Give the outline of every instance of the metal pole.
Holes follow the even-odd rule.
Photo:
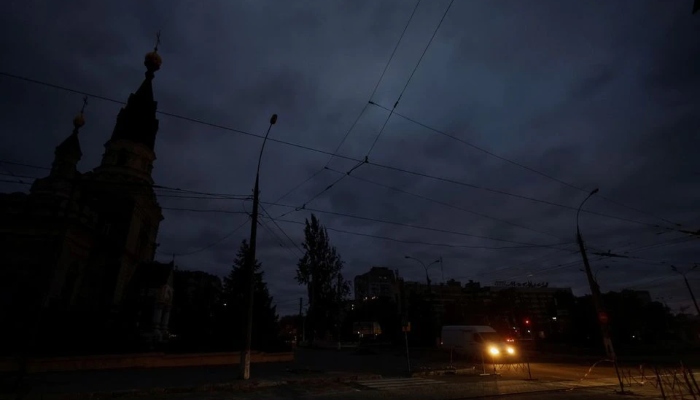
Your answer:
[[[598,189],[595,189],[586,197],[580,205],[577,211],[576,220],[577,240],[582,257],[589,285],[591,291],[592,299],[597,315],[601,330],[605,349],[607,356],[611,358],[613,362],[622,392],[624,392],[624,385],[619,373],[616,357],[609,331],[607,316],[603,319],[604,311],[600,296],[600,290],[591,269],[580,230],[579,223],[579,217],[582,207],[589,198],[598,192]]]
[[[300,335],[303,330],[303,299],[301,296],[299,299],[299,315],[298,330],[296,336],[296,344],[298,348],[300,340],[301,335]]]
[[[697,312],[700,317],[700,309],[697,302],[691,287],[687,278],[685,274],[684,273],[683,277],[688,290],[692,299]]]
[[[406,351],[406,356],[408,369],[408,373],[410,376],[411,372],[411,366],[409,352],[409,345],[408,341],[407,332],[406,328],[404,328],[405,341]]]
[[[260,151],[256,174],[253,199],[253,205],[251,227],[249,249],[247,264],[248,293],[247,316],[244,335],[245,341],[243,350],[240,359],[240,378],[247,381],[250,377],[250,369],[252,337],[252,325],[253,325],[255,277],[256,247],[258,218],[259,196],[259,175],[261,160],[267,138],[272,126],[276,123],[277,117],[275,113],[270,120],[270,124],[267,131]]]

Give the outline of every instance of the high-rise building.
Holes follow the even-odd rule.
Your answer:
[[[398,278],[398,273],[386,267],[372,267],[369,271],[354,278],[354,287],[355,299],[358,301],[380,298],[387,298],[397,302],[399,293],[397,284]]]

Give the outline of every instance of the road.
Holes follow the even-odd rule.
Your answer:
[[[340,392],[370,389],[376,384],[400,393],[403,387],[411,388],[408,394],[421,393],[432,395],[435,388],[433,382],[437,381],[442,389],[457,393],[467,390],[476,391],[485,395],[489,393],[497,394],[501,390],[513,390],[520,384],[527,389],[536,384],[547,384],[555,388],[569,387],[573,384],[594,383],[601,380],[614,386],[617,381],[614,369],[610,363],[602,362],[597,364],[580,361],[568,363],[531,363],[528,375],[527,364],[513,364],[496,368],[499,376],[479,376],[480,369],[474,369],[471,375],[445,376],[423,376],[414,381],[402,381],[406,376],[405,355],[399,351],[359,353],[348,351],[320,350],[303,350],[298,352],[294,363],[253,365],[252,376],[254,380],[287,381],[313,375],[328,376],[333,372],[356,374],[380,374],[384,379],[379,383],[369,383],[365,385],[336,385],[335,389],[324,387],[302,387],[286,386],[304,396],[310,391],[339,390]],[[145,390],[158,388],[191,387],[215,383],[228,383],[236,380],[237,372],[236,367],[196,367],[190,368],[94,371],[41,374],[31,376],[32,392],[45,394],[125,391],[137,389]],[[416,357],[411,361],[415,371],[423,366],[448,365],[451,361],[440,354],[430,357],[415,350]],[[646,378],[640,377],[640,371],[633,365],[621,367],[622,376],[627,382],[649,380],[654,376],[651,370],[646,371]],[[454,360],[457,366],[474,366],[467,363]],[[7,378],[2,386],[6,386],[11,382]],[[487,372],[492,372],[493,368],[487,365]],[[530,376],[536,381],[527,381]]]
[[[331,399],[340,400],[386,400],[390,399],[413,400],[455,400],[485,398],[500,398],[528,400],[593,399],[606,399],[619,398],[613,385],[602,383],[591,383],[587,386],[569,383],[531,382],[490,378],[476,380],[457,377],[445,377],[436,379],[418,378],[392,378],[346,384],[333,383],[311,387],[292,385],[263,389],[252,392],[171,394],[146,397],[151,400],[249,400],[257,399],[276,400],[290,399],[301,400]],[[662,397],[651,387],[635,387],[633,392],[635,398],[650,399],[658,399]],[[122,400],[135,400],[138,398],[125,398]]]

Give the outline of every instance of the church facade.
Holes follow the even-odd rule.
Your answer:
[[[175,265],[155,262],[156,240],[163,214],[154,190],[152,174],[159,121],[156,117],[157,103],[154,99],[152,81],[162,62],[156,49],[145,56],[146,78],[119,113],[112,135],[106,143],[100,165],[83,174],[76,167],[82,156],[79,134],[85,122],[82,110],[73,122],[73,132],[55,148],[55,156],[48,176],[35,180],[28,193],[0,193],[0,319],[5,327],[3,345],[14,351],[37,349],[43,342],[47,348],[68,347],[68,342],[84,345],[91,342],[94,351],[106,351],[113,347],[129,347],[140,340],[150,346],[163,342],[168,336],[167,328],[172,297],[172,272]]]

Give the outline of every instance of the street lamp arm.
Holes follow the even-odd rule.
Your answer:
[[[277,114],[273,114],[273,115],[270,120],[270,124],[264,137],[264,138],[260,151],[259,156],[256,173],[258,176],[260,171],[261,161],[266,142],[268,138],[271,129],[274,124],[276,123],[277,119]]]
[[[592,191],[589,194],[581,203],[577,210],[576,218],[577,230],[578,232],[579,230],[579,219],[580,213],[584,204],[587,203],[585,202],[600,190],[597,188]]]

